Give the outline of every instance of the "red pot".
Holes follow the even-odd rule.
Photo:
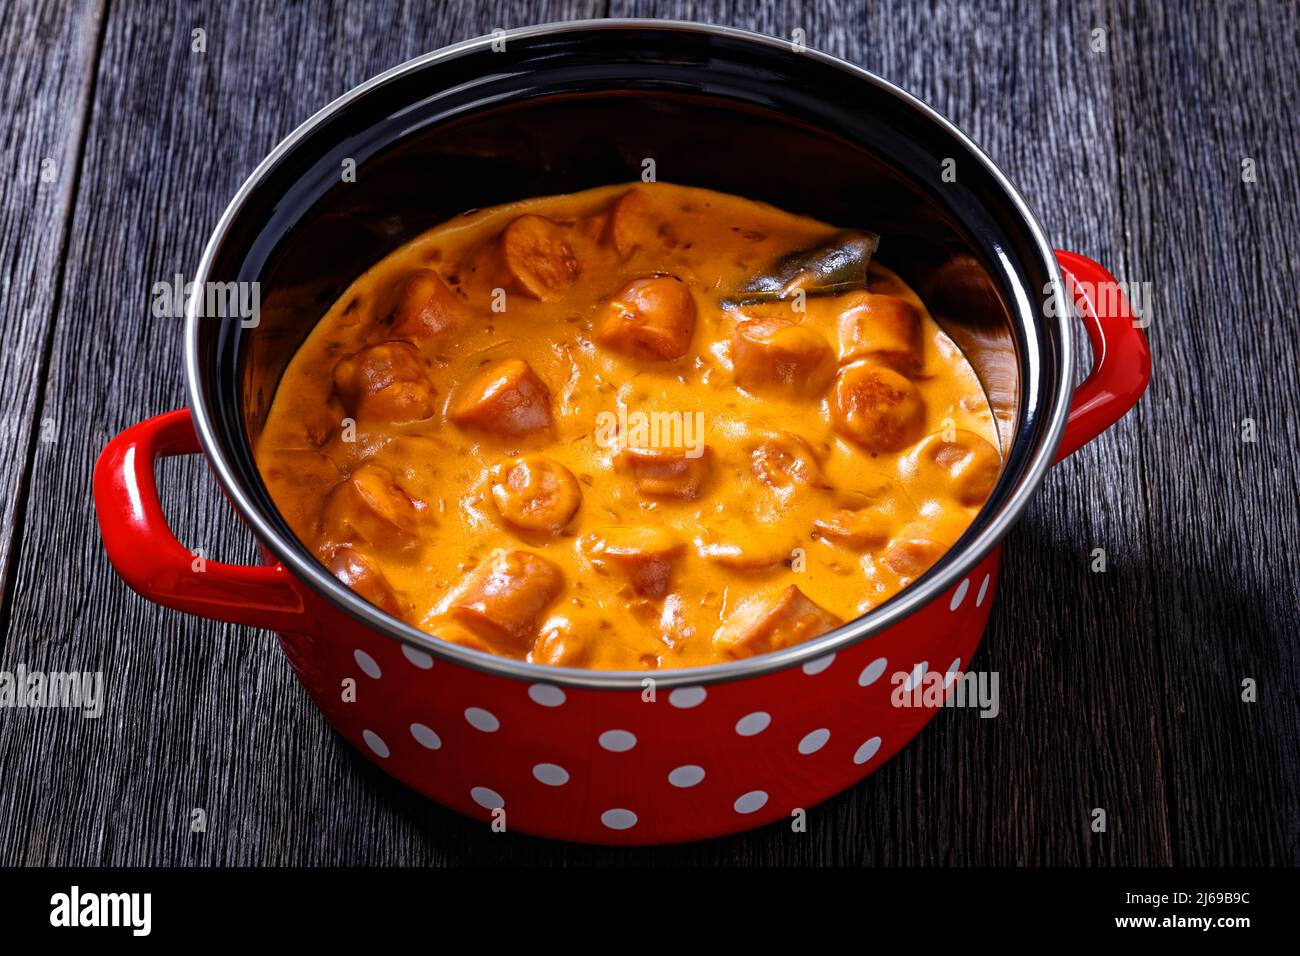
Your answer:
[[[385,771],[442,804],[509,829],[557,838],[603,843],[657,843],[710,837],[786,818],[861,780],[906,744],[936,710],[891,705],[896,683],[962,670],[975,652],[996,591],[1001,539],[1035,493],[1048,466],[1103,432],[1137,401],[1150,376],[1148,346],[1123,297],[1105,269],[1080,255],[1051,251],[1023,201],[987,158],[946,120],[891,85],[848,64],[777,41],[722,28],[647,21],[595,21],[526,29],[466,43],[406,63],[340,98],[292,134],[252,175],[222,218],[199,267],[195,282],[258,281],[264,291],[259,324],[188,315],[186,365],[192,405],[129,428],[106,447],[95,469],[95,501],[107,554],[124,581],[149,600],[205,617],[275,630],[299,678],[338,732]],[[368,605],[333,578],[292,536],[261,485],[249,451],[280,370],[325,308],[359,272],[393,247],[464,208],[635,178],[653,157],[663,178],[730,191],[885,235],[881,257],[916,286],[979,372],[1005,430],[1006,470],[984,510],[954,549],[917,583],[871,613],[805,645],[726,665],[654,673],[586,671],[528,664],[442,643]],[[268,564],[257,568],[199,561],[169,532],[153,480],[157,457],[204,452],[230,501],[261,542]],[[1095,368],[1072,392],[1071,323],[1062,277],[1091,337]],[[339,182],[340,164],[355,161],[356,183]],[[953,159],[956,182],[938,175]]]

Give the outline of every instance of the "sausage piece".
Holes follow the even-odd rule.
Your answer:
[[[341,360],[335,367],[333,375],[335,388],[345,408],[352,416],[376,419],[399,424],[427,419],[436,412],[434,387],[427,376],[418,351],[409,341],[388,341],[364,349]]]
[[[584,540],[584,548],[594,564],[614,567],[625,577],[637,595],[649,598],[662,598],[668,591],[675,560],[684,553],[685,545],[666,529],[654,526],[609,528]]]
[[[591,645],[590,638],[578,632],[568,618],[556,617],[544,623],[540,634],[534,643],[529,659],[534,662],[555,666],[578,667],[587,666],[591,657]]]
[[[908,524],[891,540],[880,560],[906,584],[918,578],[941,558],[952,546],[966,529],[965,519],[950,515],[941,515],[922,518]]]
[[[491,496],[500,516],[506,523],[525,531],[556,534],[572,519],[581,502],[581,490],[573,474],[562,464],[540,454],[526,454],[499,463],[491,469]]]
[[[337,542],[352,544],[368,544],[379,550],[392,551],[413,547],[418,541],[418,513],[413,502],[386,467],[372,462],[366,462],[356,469],[328,495],[323,511],[323,518],[328,535]]]
[[[692,457],[693,449],[623,448],[615,456],[615,468],[631,474],[638,491],[642,494],[654,497],[668,497],[690,500],[699,498],[712,470],[712,456],[709,447],[703,446],[698,456]]]
[[[879,549],[888,541],[892,523],[886,515],[877,509],[866,508],[862,509],[842,509],[814,521],[814,526],[821,536],[857,552]]]
[[[398,287],[390,332],[397,338],[416,341],[432,339],[454,328],[467,315],[467,307],[434,270],[421,269],[406,277]]]
[[[896,371],[868,361],[858,361],[842,368],[835,380],[830,403],[832,422],[840,433],[871,452],[887,452],[900,450],[916,440],[924,425],[924,406],[920,396],[911,382]]]
[[[626,257],[639,247],[646,247],[655,242],[658,227],[650,201],[641,190],[633,188],[621,196],[613,205],[606,229],[606,237],[621,257]]]
[[[696,305],[689,289],[680,279],[669,275],[656,275],[636,279],[625,285],[607,306],[605,316],[595,333],[596,342],[605,347],[641,360],[664,361],[680,358],[687,353],[696,322]]]
[[[422,628],[439,639],[457,645],[489,653],[498,653],[493,647],[479,635],[457,623],[444,617],[436,617],[423,623]]]
[[[350,547],[343,546],[335,549],[326,566],[333,575],[368,602],[394,617],[402,618],[402,609],[389,583],[379,568],[360,552]]]
[[[813,602],[797,586],[791,585],[773,595],[756,597],[742,605],[715,633],[712,640],[715,650],[725,657],[740,658],[766,653],[799,644],[833,629],[842,623],[841,619]]]
[[[563,588],[563,574],[558,566],[542,556],[524,551],[498,551],[483,565],[471,574],[448,606],[448,613],[455,621],[492,643],[516,654],[523,654],[531,647],[541,616]]]
[[[719,566],[741,572],[757,572],[771,570],[785,565],[792,557],[793,545],[781,538],[765,538],[755,529],[749,529],[741,533],[725,538],[712,531],[696,541],[697,552],[699,556]]]
[[[774,490],[783,491],[802,485],[821,488],[829,488],[830,484],[824,476],[812,448],[802,437],[787,431],[779,431],[762,438],[748,448],[751,469],[757,478]]]
[[[830,345],[822,335],[814,330],[782,318],[760,318],[741,321],[734,330],[731,342],[731,354],[736,382],[740,387],[752,392],[781,392],[800,397],[820,396],[834,375],[837,363]]]
[[[861,292],[856,292],[844,297],[846,305],[839,317],[840,356],[842,360],[868,356],[910,375],[919,371],[922,359],[920,314],[912,304],[896,296]]]
[[[956,428],[930,435],[907,457],[906,466],[949,491],[959,503],[972,507],[982,504],[988,498],[1000,474],[1001,460],[999,453],[988,441],[969,431]]]
[[[448,417],[457,424],[504,436],[520,436],[548,429],[552,423],[549,389],[526,362],[520,359],[508,359],[491,364],[477,373],[459,389],[449,406]]]
[[[559,225],[546,217],[534,214],[525,214],[511,221],[504,229],[501,238],[501,247],[504,264],[517,289],[528,296],[544,301],[552,298],[574,283],[581,271],[579,262]]]

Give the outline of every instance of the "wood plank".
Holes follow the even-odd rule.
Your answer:
[[[8,7],[0,27],[0,123],[0,207],[0,262],[5,263],[0,286],[0,331],[6,346],[0,353],[0,452],[0,515],[0,592],[8,596],[15,531],[22,524],[31,460],[41,441],[57,435],[57,421],[50,419],[42,430],[39,399],[54,321],[61,295],[60,268],[70,211],[77,188],[78,170],[103,4],[42,0]],[[4,630],[0,625],[0,651]]]
[[[1294,300],[1300,277],[1294,234],[1300,179],[1295,147],[1300,131],[1295,99],[1300,67],[1300,6],[1270,2],[1200,8],[1120,0],[1115,13],[1115,37],[1129,51],[1117,60],[1128,98],[1117,106],[1115,134],[1122,161],[1122,200],[1129,225],[1122,250],[1130,277],[1151,282],[1156,298],[1149,331],[1158,365],[1142,418],[1144,439],[1133,447],[1147,482],[1144,503],[1154,628],[1132,636],[1159,652],[1158,705],[1169,716],[1163,728],[1164,769],[1176,860],[1186,864],[1300,863],[1300,647],[1295,640],[1300,613],[1300,454],[1300,424],[1294,411],[1300,383]],[[1240,700],[1246,677],[1259,684],[1256,704]],[[1257,441],[1243,442],[1244,420],[1256,422]],[[1242,181],[1246,159],[1254,161],[1254,182]]]

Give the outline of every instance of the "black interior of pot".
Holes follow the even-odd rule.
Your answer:
[[[975,534],[1019,480],[1044,430],[1037,427],[1062,373],[1055,327],[1040,322],[1042,292],[1051,278],[1014,202],[991,172],[954,136],[896,93],[815,57],[733,36],[638,26],[511,38],[501,53],[486,45],[434,61],[371,87],[300,139],[255,186],[220,246],[208,280],[260,282],[260,325],[244,330],[238,321],[207,320],[199,344],[200,390],[206,398],[213,427],[243,486],[288,539],[292,537],[267,497],[249,452],[287,361],[318,319],[354,278],[387,253],[424,230],[470,209],[641,178],[650,168],[657,179],[731,192],[840,225],[867,228],[883,236],[878,257],[912,284],[977,369],[1000,421],[1007,464],[997,490],[967,535]],[[356,181],[344,181],[352,162]]]

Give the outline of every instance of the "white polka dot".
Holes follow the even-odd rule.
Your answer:
[[[602,748],[612,752],[625,752],[634,748],[637,742],[636,737],[628,731],[615,729],[604,732],[598,738],[599,743]]]
[[[816,752],[822,748],[830,738],[830,730],[826,728],[820,728],[809,733],[798,743],[798,752],[804,755],[808,755]]]
[[[735,726],[736,733],[742,736],[754,736],[765,730],[771,723],[771,715],[762,711],[752,713],[740,719]]]
[[[601,815],[601,821],[603,825],[612,830],[625,830],[634,826],[637,822],[637,817],[635,813],[626,809],[616,808],[604,811]]]
[[[981,606],[985,598],[991,579],[991,574],[986,574],[984,577],[977,595],[976,602],[977,607]]]
[[[379,679],[382,673],[378,664],[371,656],[361,649],[354,650],[354,658],[357,664],[365,674],[373,679]]]
[[[737,813],[746,814],[756,812],[768,803],[768,794],[760,790],[755,790],[744,794],[735,801],[734,808]]]
[[[707,692],[705,688],[696,686],[674,689],[669,695],[669,702],[672,706],[683,709],[688,709],[697,706],[707,698]]]
[[[668,780],[673,787],[686,788],[695,786],[704,779],[705,772],[702,767],[695,765],[684,765],[674,769],[668,776]]]
[[[858,765],[865,763],[873,757],[879,749],[881,744],[881,738],[877,736],[871,738],[862,744],[855,753],[853,759],[854,763]]]
[[[495,791],[489,788],[480,786],[477,786],[471,789],[471,796],[474,802],[485,809],[494,810],[504,807],[504,799]]]
[[[402,652],[409,662],[418,668],[423,669],[431,669],[434,664],[434,660],[431,655],[421,650],[406,645],[402,645]]]
[[[442,744],[439,735],[426,725],[419,723],[412,723],[410,726],[410,731],[415,740],[425,747],[432,750],[440,749]]]
[[[913,690],[921,681],[924,677],[928,668],[928,661],[923,661],[916,665],[903,685],[903,690],[909,692]]]
[[[961,664],[961,659],[957,658],[950,664],[945,676],[944,687],[947,688],[953,681],[957,679]]]
[[[950,610],[955,612],[964,600],[969,589],[970,583],[969,578],[964,578],[959,585],[954,593],[950,603]]]
[[[367,729],[363,731],[363,739],[371,751],[381,758],[387,758],[390,753],[388,746],[377,734]]]
[[[551,786],[561,786],[569,782],[570,775],[563,767],[550,763],[540,763],[533,767],[533,775],[539,782]]]
[[[553,685],[538,683],[530,686],[528,690],[529,697],[537,704],[547,707],[558,707],[565,702],[566,696],[563,690]]]
[[[472,707],[465,710],[464,715],[470,725],[481,731],[489,733],[497,731],[501,725],[498,718],[490,712],[482,708]]]
[[[859,676],[858,681],[859,685],[865,687],[871,685],[881,677],[887,666],[887,662],[886,658],[882,657],[873,661],[865,667]]]
[[[823,672],[831,665],[835,658],[835,652],[821,657],[817,658],[804,664],[802,668],[803,672],[808,675],[814,675]]]

